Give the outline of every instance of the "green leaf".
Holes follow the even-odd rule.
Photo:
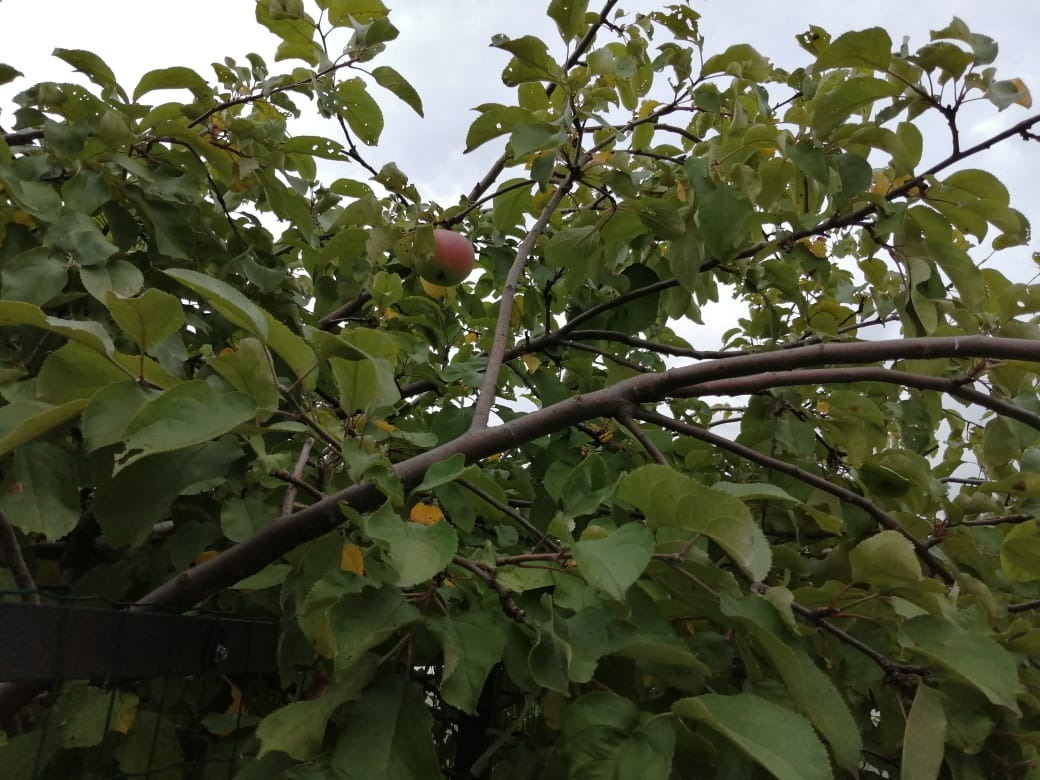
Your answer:
[[[382,545],[388,550],[390,562],[398,573],[397,583],[399,587],[406,588],[425,581],[444,570],[456,552],[459,540],[453,528],[446,522],[437,522],[429,526],[403,520],[387,504],[381,510],[372,514],[361,522],[365,534]]]
[[[137,267],[127,261],[117,258],[112,258],[106,264],[79,268],[81,282],[88,293],[100,302],[104,302],[106,295],[110,291],[122,297],[131,297],[138,294],[142,289],[144,281],[143,275]]]
[[[236,326],[244,329],[266,343],[268,335],[267,314],[242,293],[226,283],[201,273],[186,269],[168,269],[163,272],[197,293],[222,316]]]
[[[123,441],[130,422],[142,406],[156,396],[156,392],[147,390],[135,381],[122,381],[105,387],[94,394],[83,413],[82,426],[86,449],[90,452]]]
[[[81,514],[77,463],[70,452],[47,442],[31,442],[17,450],[3,482],[0,504],[9,522],[28,534],[39,534],[49,541],[61,539],[75,527]]]
[[[845,122],[854,112],[872,107],[882,98],[895,96],[902,86],[887,81],[870,77],[852,77],[817,95],[812,116],[812,129],[820,140],[825,140],[834,130]]]
[[[533,116],[529,111],[515,106],[503,106],[496,104],[481,106],[481,114],[470,126],[466,138],[465,153],[470,152],[493,138],[512,132],[519,124],[533,121]]]
[[[416,492],[428,491],[449,483],[476,469],[467,465],[465,455],[459,453],[434,464],[426,471],[423,482],[415,488]]]
[[[178,384],[143,405],[131,420],[127,428],[126,453],[121,462],[124,467],[141,458],[158,453],[187,448],[216,438],[252,419],[256,413],[256,402],[242,392],[220,392],[204,380],[193,380]]]
[[[113,383],[125,381],[128,377],[127,373],[106,357],[77,342],[69,342],[50,353],[45,360],[36,379],[37,399],[57,405],[81,399],[88,399],[100,389]]]
[[[622,480],[618,493],[618,498],[634,505],[646,514],[648,528],[668,526],[706,535],[714,541],[755,580],[763,580],[768,573],[771,563],[771,548],[761,530],[753,520],[746,506],[735,497],[706,487],[668,467],[656,465],[648,465],[635,470]]]
[[[272,751],[282,751],[299,761],[305,761],[315,756],[322,748],[328,721],[335,711],[345,703],[358,699],[378,669],[378,658],[370,654],[365,656],[330,685],[315,699],[292,702],[267,715],[256,727],[256,736],[260,743],[259,756]]]
[[[1015,526],[1004,538],[1000,551],[1001,566],[1005,574],[1014,582],[1029,582],[1040,580],[1040,525],[1035,521],[1027,521]]]
[[[905,622],[903,632],[919,651],[979,690],[990,702],[1005,707],[1017,714],[1019,710],[1016,701],[1019,684],[1016,663],[1008,651],[987,635],[967,630],[939,617],[923,615]]]
[[[548,7],[547,14],[556,24],[561,36],[564,41],[570,41],[580,38],[587,29],[586,18],[588,0],[551,0]]]
[[[359,360],[349,360],[341,358],[331,358],[329,362],[338,391],[341,409],[348,414],[355,414],[359,412],[370,412],[391,407],[400,399],[400,392],[395,382],[392,365],[384,360],[367,357]]]
[[[77,263],[83,266],[91,266],[101,264],[109,257],[117,252],[118,248],[105,236],[96,220],[87,215],[79,213],[66,213],[51,224],[43,238],[44,244],[75,259]]]
[[[682,699],[672,704],[672,711],[679,715],[705,724],[721,734],[748,756],[770,772],[778,780],[832,780],[833,776],[826,750],[808,722],[802,716],[774,703],[751,694],[724,695],[708,694],[700,696]]]
[[[421,614],[416,607],[406,601],[398,589],[388,585],[376,589],[367,589],[361,593],[354,593],[339,597],[332,606],[319,604],[315,605],[322,613],[326,611],[335,641],[335,665],[337,670],[346,670],[355,664],[362,655],[398,633],[402,628],[421,619]],[[301,617],[302,621],[311,605],[305,604]]]
[[[913,546],[909,540],[897,531],[886,530],[873,535],[856,546],[848,555],[854,581],[882,587],[909,584],[919,582],[923,577],[921,566]]]
[[[188,89],[197,97],[211,97],[213,93],[209,85],[199,74],[187,67],[179,66],[149,71],[143,75],[133,93],[134,102],[149,92],[164,89]]]
[[[370,95],[364,82],[361,78],[346,79],[337,86],[338,99],[343,109],[343,116],[352,131],[362,143],[372,146],[378,143],[384,124],[383,114],[377,103]]]
[[[104,89],[106,93],[118,95],[123,101],[127,101],[127,96],[118,84],[114,73],[104,61],[94,53],[84,50],[56,48],[52,51],[53,55],[73,66],[77,71],[84,74],[93,82]]]
[[[735,598],[724,592],[719,603],[723,614],[737,619],[751,634],[766,653],[783,680],[793,701],[799,710],[806,715],[830,745],[838,765],[850,772],[856,772],[860,764],[862,743],[858,727],[847,704],[830,678],[821,671],[805,651],[792,643],[778,610],[772,603],[757,597]]]
[[[79,415],[87,404],[86,399],[77,399],[59,406],[54,406],[36,401],[20,401],[0,407],[0,455],[4,455],[41,436]]]
[[[882,71],[887,70],[892,57],[892,41],[887,31],[879,26],[868,29],[848,32],[835,39],[824,50],[817,59],[816,69],[835,68],[869,68]]]
[[[153,525],[167,517],[175,499],[183,493],[199,492],[225,482],[232,464],[242,456],[242,450],[234,437],[228,436],[216,441],[140,459],[119,471],[114,477],[101,483],[95,492],[92,507],[108,543],[116,547],[136,546],[151,535]]]
[[[49,249],[42,247],[37,247],[18,254],[4,263],[0,272],[0,281],[3,297],[8,300],[22,301],[40,306],[44,305],[64,289],[68,278],[68,266]]]
[[[771,67],[769,60],[762,55],[753,47],[747,44],[737,44],[729,47],[720,54],[709,57],[705,60],[702,69],[702,76],[717,73],[723,73],[744,78],[758,80],[766,79],[770,73]]]
[[[943,762],[947,725],[946,716],[939,693],[921,682],[918,686],[907,720],[903,741],[902,759],[900,766],[901,776],[923,780],[936,780],[939,776]]]
[[[424,116],[421,98],[412,85],[396,70],[388,66],[378,66],[372,70],[372,76],[378,84],[391,92],[414,110],[420,117]]]
[[[638,524],[627,524],[608,532],[605,537],[597,538],[589,533],[596,528],[591,526],[581,540],[572,546],[571,551],[581,573],[590,584],[606,593],[618,601],[624,601],[625,593],[642,574],[651,560],[654,548],[654,536],[648,529]]]
[[[476,714],[478,701],[488,676],[494,666],[501,660],[506,640],[506,636],[501,626],[487,612],[475,609],[458,616],[434,616],[428,622],[429,629],[441,642],[443,653],[440,694],[445,702],[470,714]]]
[[[330,21],[336,25],[341,25],[352,19],[361,23],[367,23],[387,16],[388,10],[381,0],[322,0],[317,4],[321,7],[327,8]]]
[[[569,777],[654,780],[667,780],[671,775],[676,731],[667,719],[640,710],[629,700],[607,692],[594,692],[585,694],[568,705],[561,726],[562,742],[570,759]]]
[[[492,38],[492,45],[515,55],[503,72],[502,79],[506,86],[512,87],[523,83],[545,81],[562,82],[563,74],[560,67],[550,55],[545,43],[537,37],[528,35],[513,40],[499,34]]]
[[[564,694],[568,694],[570,682],[569,670],[571,666],[573,651],[566,639],[561,633],[567,627],[561,622],[557,626],[557,618],[550,599],[545,597],[550,613],[548,621],[537,626],[538,634],[537,639],[528,654],[528,666],[533,680],[541,687]]]
[[[519,124],[512,131],[509,142],[509,147],[514,155],[519,158],[525,157],[535,151],[559,147],[567,135],[556,126],[545,122]]]
[[[236,389],[252,397],[260,410],[277,410],[281,400],[279,389],[271,370],[271,356],[259,341],[248,336],[237,343],[235,348],[222,350],[218,356],[207,355],[207,363],[224,379]]]
[[[712,485],[712,489],[724,492],[743,501],[758,501],[797,502],[795,498],[782,488],[774,484],[752,482],[746,483],[718,482]]]
[[[426,694],[418,684],[395,675],[387,675],[378,679],[359,700],[349,705],[344,712],[344,725],[340,731],[330,764],[347,780],[370,780],[374,778],[393,778],[397,780],[435,780],[442,777],[432,734],[433,720],[426,706]]]
[[[304,390],[313,391],[317,384],[318,374],[318,361],[314,351],[305,340],[293,332],[290,328],[267,312],[263,312],[267,328],[267,346],[286,363],[296,376],[299,384]]]
[[[0,63],[0,85],[8,83],[19,77],[24,75],[22,72],[7,64]]]
[[[147,352],[159,342],[180,329],[186,322],[180,301],[174,295],[152,288],[135,298],[123,298],[112,292],[106,294],[105,303],[117,325],[138,344],[143,352]]]

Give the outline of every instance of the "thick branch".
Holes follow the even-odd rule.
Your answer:
[[[912,544],[919,557],[924,561],[931,571],[949,585],[953,584],[956,578],[938,561],[926,545],[913,536],[898,520],[861,495],[793,465],[712,433],[706,430],[671,418],[653,411],[636,410],[633,415],[639,419],[659,425],[680,434],[701,440],[771,470],[783,473],[862,509],[874,518],[884,528],[898,532]]]
[[[604,389],[565,400],[498,426],[467,433],[450,442],[396,464],[394,471],[407,489],[419,483],[429,466],[460,453],[472,462],[496,454],[589,419],[613,417],[627,405],[659,402],[681,388],[727,378],[752,375],[761,372],[831,364],[871,362],[882,360],[918,358],[998,358],[1040,362],[1040,343],[1031,340],[971,336],[926,338],[850,343],[827,343],[704,362],[659,373],[635,376]],[[386,499],[372,483],[359,483],[292,514],[282,516],[250,538],[166,582],[142,599],[141,606],[188,607],[256,572],[287,551],[338,526],[343,520],[340,503],[360,512],[372,511]]]
[[[942,392],[965,401],[976,404],[1040,430],[1040,415],[968,387],[964,377],[942,378],[877,367],[843,367],[838,368],[801,370],[781,372],[767,372],[756,375],[705,383],[678,391],[673,397],[695,397],[751,394],[768,388],[807,385],[823,385],[873,381]]]

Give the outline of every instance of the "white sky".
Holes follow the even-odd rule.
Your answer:
[[[390,64],[410,80],[422,96],[427,116],[422,120],[388,92],[372,87],[385,113],[386,127],[378,149],[362,149],[376,169],[393,160],[413,179],[424,198],[450,204],[472,187],[503,147],[495,140],[470,155],[462,155],[465,135],[477,104],[511,100],[499,77],[509,55],[487,46],[494,33],[539,35],[562,59],[563,49],[541,0],[386,0],[401,35],[373,65]],[[69,67],[49,54],[56,47],[89,49],[103,58],[129,92],[147,70],[185,64],[212,78],[210,63],[230,54],[242,63],[245,52],[258,51],[276,73],[281,64],[271,62],[277,39],[253,20],[254,0],[180,0],[171,6],[128,0],[0,0],[0,60],[21,70],[27,77],[0,88],[0,126],[11,128],[10,95],[28,85],[43,80],[78,80]],[[928,30],[946,26],[953,14],[962,17],[972,30],[995,37],[1002,49],[995,66],[1002,78],[1020,77],[1032,88],[1040,109],[1040,76],[1035,55],[1035,35],[1040,26],[1040,6],[1032,0],[785,0],[702,0],[691,4],[700,14],[706,55],[720,52],[733,43],[748,42],[779,65],[791,70],[807,60],[793,38],[814,23],[833,33],[873,26],[885,26],[897,46],[905,34],[912,49],[928,41]],[[970,165],[991,170],[1011,189],[1013,202],[1040,231],[1040,194],[1037,144],[1013,140],[980,155]],[[1025,117],[1027,112],[1015,106],[998,115],[987,102],[973,106],[962,129],[963,145],[969,146]],[[1040,246],[1036,239],[1031,247],[1004,252],[1000,267],[1018,280],[1030,279],[1035,269],[1029,254]],[[927,129],[923,166],[945,157],[950,145],[938,122]],[[621,0],[627,11],[647,11],[681,0]],[[709,347],[717,336],[701,332],[696,346]],[[345,166],[333,176],[364,176],[364,172]],[[337,127],[306,129],[339,137]],[[601,0],[591,0],[589,8],[598,8]]]

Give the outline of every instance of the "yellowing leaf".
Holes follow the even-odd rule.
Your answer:
[[[444,515],[439,506],[420,502],[414,505],[411,510],[409,515],[409,519],[422,525],[430,526],[444,519]]]
[[[217,556],[219,552],[212,550],[205,550],[200,552],[195,556],[194,561],[195,565],[198,565],[207,561]]]
[[[535,355],[524,355],[522,358],[523,363],[529,372],[533,373],[537,371],[541,364],[541,362]]]
[[[1021,94],[1014,102],[1026,108],[1032,108],[1032,100],[1030,91],[1021,78],[1014,78],[1009,81],[1016,86]]]
[[[385,432],[389,433],[395,431],[396,427],[390,423],[384,420],[377,420],[374,422],[374,426]]]
[[[139,700],[138,696],[130,692],[119,692],[115,705],[112,712],[111,730],[123,734],[127,734],[133,726],[136,716]]]
[[[36,227],[36,221],[28,212],[18,209],[13,212],[12,221],[16,224],[32,229]]]
[[[436,300],[441,300],[448,296],[451,288],[435,284],[420,278],[420,283],[422,288],[428,296]]]
[[[816,257],[822,259],[827,256],[827,249],[826,240],[823,236],[812,239],[805,237],[798,239],[797,243],[804,246]]]
[[[872,182],[870,189],[870,193],[877,195],[885,195],[891,187],[892,183],[889,177],[883,172],[880,171],[875,173]]]
[[[354,573],[360,576],[364,575],[365,571],[363,554],[360,548],[354,544],[343,544],[341,551],[341,560],[340,564],[341,570]]]
[[[464,343],[469,344],[473,344],[478,340],[479,336],[475,333],[471,332],[467,332],[464,337]]]

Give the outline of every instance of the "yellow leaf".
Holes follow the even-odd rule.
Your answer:
[[[139,698],[136,694],[129,692],[119,692],[112,713],[111,730],[126,735],[132,727],[134,723],[139,702]]]
[[[1032,100],[1030,91],[1021,78],[1014,78],[1009,81],[1017,87],[1019,93],[1019,97],[1014,102],[1026,108],[1032,108]]]
[[[14,223],[31,229],[36,227],[36,222],[34,218],[25,211],[20,209],[14,211],[12,219]]]
[[[421,502],[414,505],[411,510],[409,515],[409,519],[417,523],[428,526],[432,525],[444,519],[444,515],[441,509],[435,505]]]
[[[882,171],[878,171],[874,175],[870,189],[870,193],[877,195],[885,195],[891,187],[891,181],[887,175]]]
[[[559,731],[561,727],[563,714],[567,703],[565,698],[560,694],[554,691],[546,691],[543,695],[541,701],[541,711],[546,724],[552,730]]]
[[[467,332],[464,337],[464,343],[468,344],[472,344],[476,342],[479,337],[476,333],[472,332]]]
[[[364,575],[365,571],[363,554],[360,548],[354,544],[343,544],[341,551],[341,570],[354,573],[360,576]]]
[[[389,433],[395,431],[396,427],[388,422],[384,420],[377,420],[374,422],[374,426],[385,432]]]
[[[500,453],[496,453],[487,457],[486,459],[488,462],[495,463],[500,461],[502,457]]]
[[[451,290],[451,288],[435,284],[427,281],[427,280],[420,278],[420,283],[422,288],[431,299],[440,300],[446,298]]]
[[[524,364],[530,373],[535,373],[541,365],[541,361],[534,355],[525,355],[521,358]]]
[[[818,237],[811,239],[808,237],[799,238],[797,243],[804,246],[816,257],[822,259],[827,256],[826,238],[822,237]]]
[[[822,414],[827,414],[829,411],[829,403],[824,400],[820,400],[816,405],[816,409],[817,413]]]
[[[205,550],[200,552],[195,556],[194,561],[195,565],[198,565],[207,561],[217,556],[219,552],[212,550]]]

